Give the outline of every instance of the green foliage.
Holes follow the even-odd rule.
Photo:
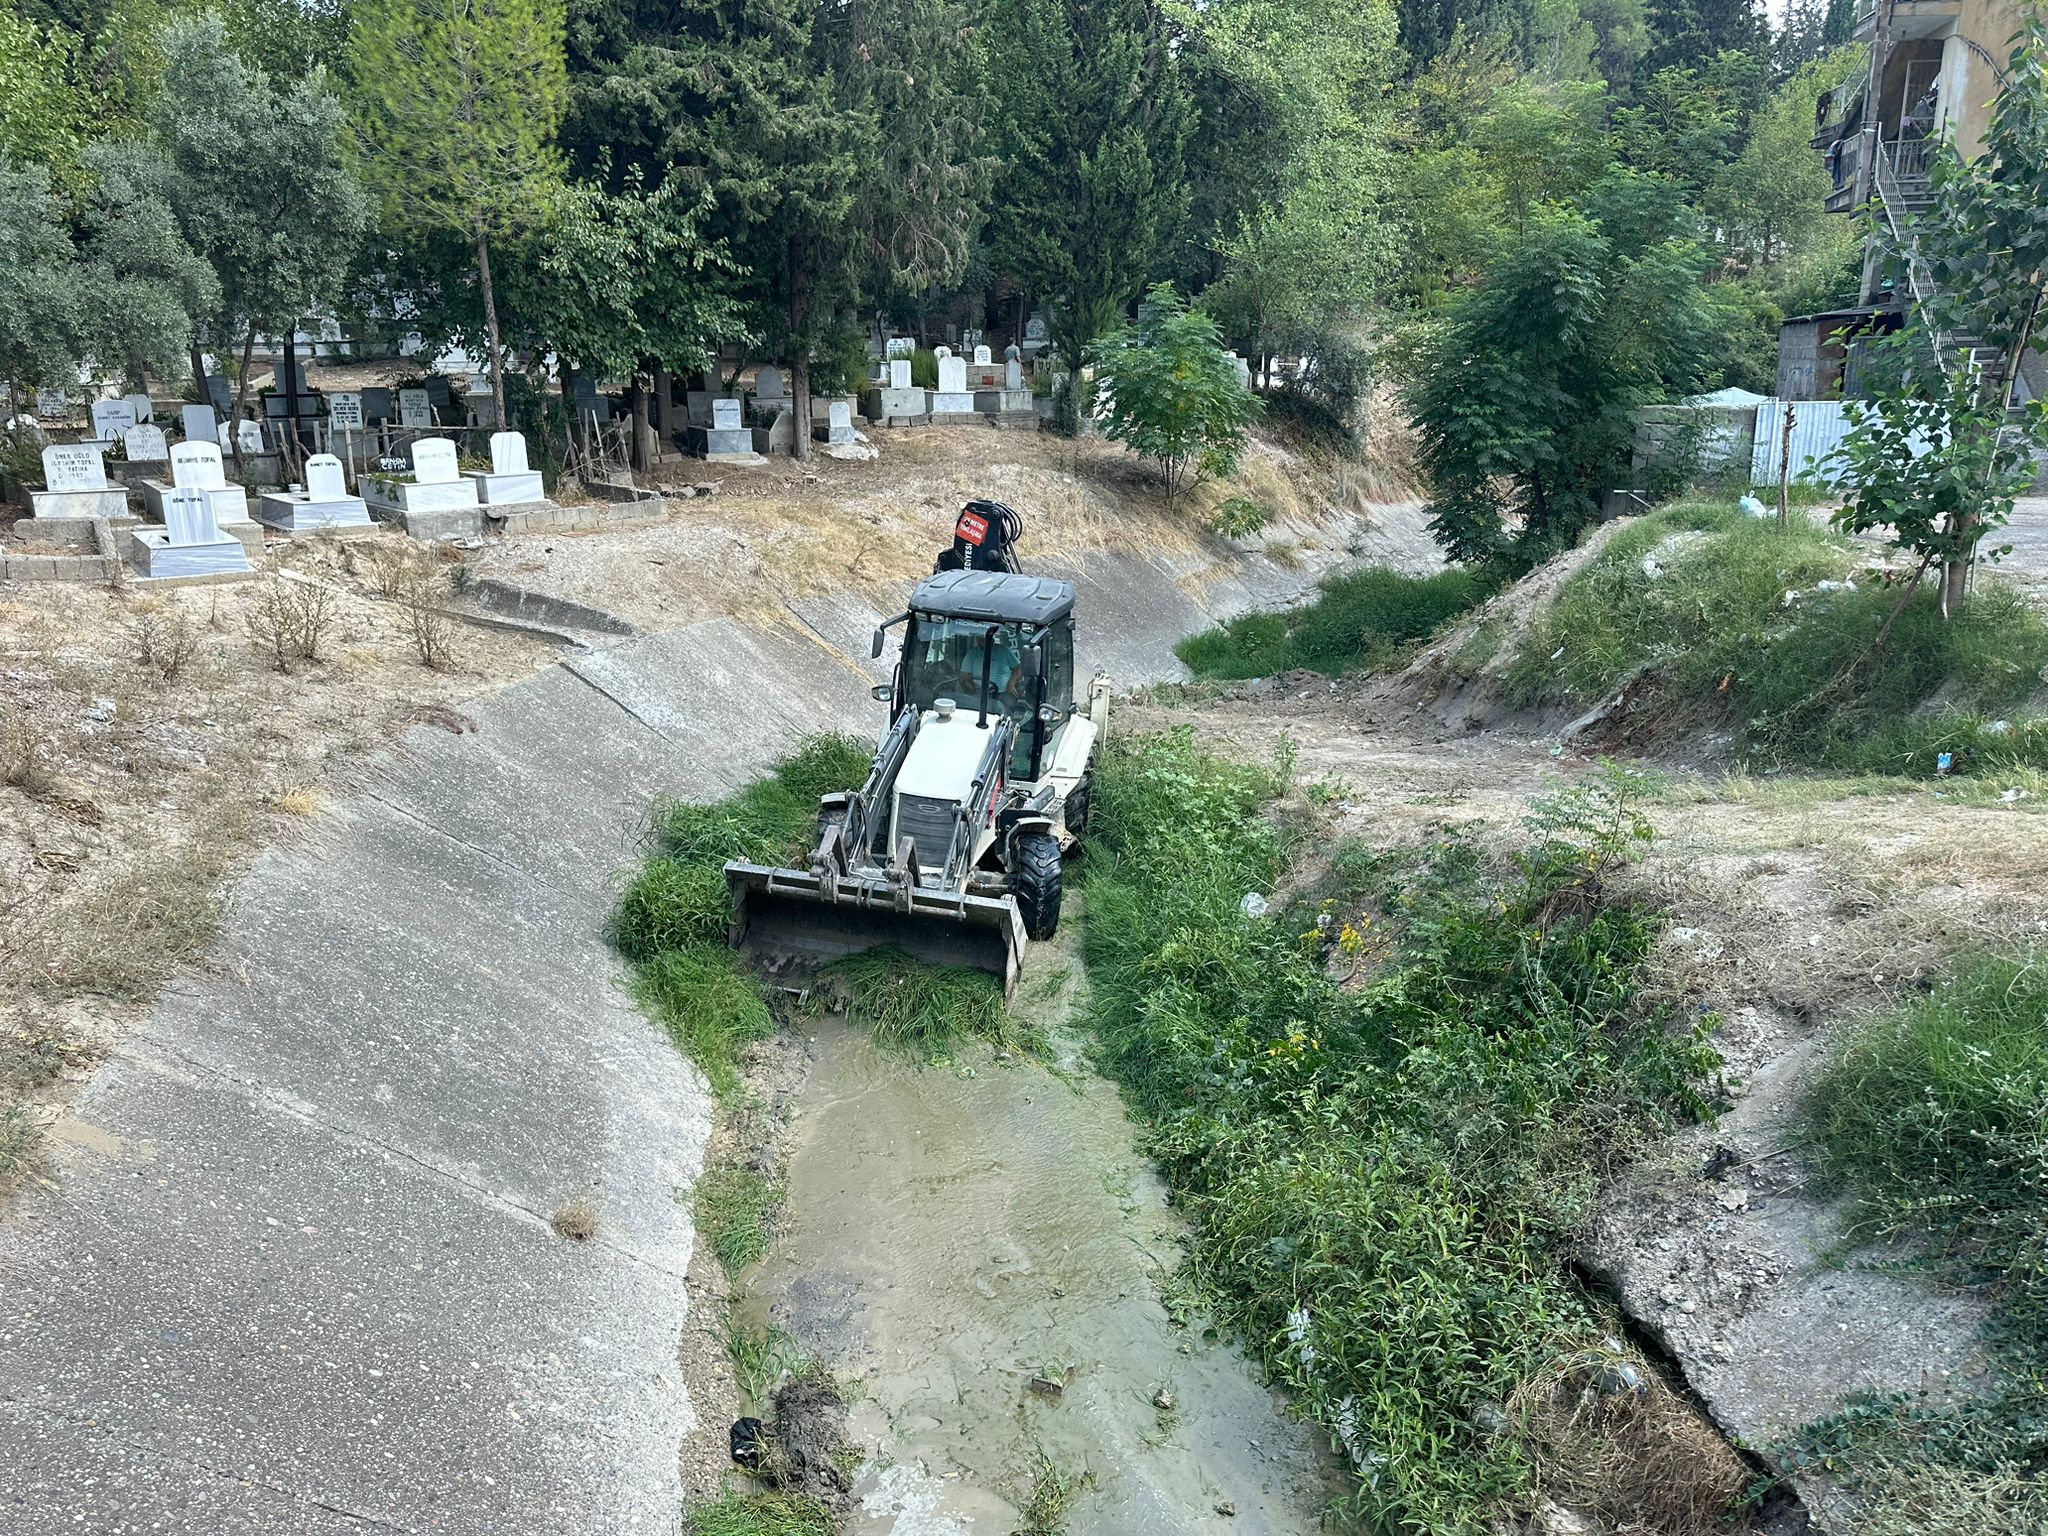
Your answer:
[[[1236,539],[1253,537],[1264,528],[1269,519],[1267,510],[1251,498],[1243,496],[1234,496],[1223,499],[1213,510],[1209,520],[1210,530],[1222,538]]]
[[[1095,379],[1107,405],[1101,428],[1106,437],[1122,442],[1161,465],[1169,510],[1178,496],[1210,477],[1234,472],[1249,425],[1257,413],[1257,401],[1238,381],[1213,319],[1198,311],[1190,311],[1169,284],[1152,288],[1134,324],[1111,334],[1094,354]]]
[[[361,0],[353,12],[350,40],[355,97],[357,172],[380,206],[384,229],[402,237],[458,236],[475,248],[485,323],[484,339],[500,419],[506,420],[503,372],[488,247],[497,238],[530,230],[553,203],[563,159],[554,139],[565,109],[564,0]]]
[[[1030,293],[1056,301],[1051,330],[1063,359],[1077,360],[1116,323],[1176,240],[1189,203],[1184,154],[1197,115],[1161,11],[1138,0],[992,0],[984,20],[994,145],[1006,168],[985,236],[993,264]]]
[[[937,386],[937,357],[934,349],[919,347],[914,350],[911,357],[911,378],[913,387],[934,390]]]
[[[1970,561],[1985,535],[2006,523],[2016,499],[2035,479],[2035,449],[2048,447],[2048,403],[2031,402],[2014,422],[2001,397],[1983,398],[1967,366],[1959,358],[1947,373],[1923,380],[1909,375],[1868,402],[1849,402],[1851,430],[1827,462],[1850,489],[1836,524],[1856,534],[1887,529],[1894,542],[1926,566],[1939,564],[1953,571]]]
[[[1821,1181],[1855,1197],[1848,1240],[1854,1245],[1899,1243],[1947,1282],[1982,1295],[1994,1308],[1990,1333],[2000,1370],[1983,1390],[1953,1405],[1868,1400],[1803,1431],[1779,1459],[1793,1469],[1823,1457],[1852,1484],[1881,1494],[1877,1507],[1929,1515],[1932,1495],[1955,1514],[1911,1529],[2032,1529],[2041,1512],[2037,1485],[2031,1500],[2019,1493],[2048,1457],[2048,1416],[2040,1392],[2048,1360],[2048,1044],[2040,1025],[2048,1006],[2048,956],[2025,949],[1968,956],[1930,991],[1869,1020],[1834,1060],[1806,1104]],[[2031,1504],[2033,1518],[1999,1518]]]
[[[665,948],[638,966],[634,982],[636,998],[644,1009],[664,1025],[685,1055],[703,1071],[717,1099],[729,1103],[739,1091],[741,1054],[747,1045],[771,1037],[776,1025],[754,980],[741,972],[736,958],[722,946],[702,939],[689,948]]]
[[[1821,591],[1820,582],[1843,583],[1859,565],[1850,549],[1801,518],[1785,529],[1726,508],[1688,504],[1633,522],[1567,582],[1536,618],[1505,675],[1510,696],[1526,706],[1547,700],[1583,708],[1639,677],[1653,688],[1666,729],[1722,719],[1739,724],[1752,748],[1775,756],[1875,771],[1931,770],[1933,752],[1981,746],[1978,763],[2010,762],[2036,749],[2031,730],[1985,736],[1986,723],[1966,714],[1914,715],[1937,695],[1961,708],[2015,706],[2035,691],[2048,656],[2048,626],[2017,595],[1994,585],[1953,623],[1943,624],[1933,593],[1921,593],[1901,610],[1884,647],[1875,644],[1899,597],[1879,584]]]
[[[1403,645],[1422,638],[1490,595],[1491,583],[1478,573],[1452,569],[1424,578],[1378,567],[1329,578],[1314,604],[1285,613],[1251,613],[1179,642],[1175,653],[1200,677],[1234,679],[1267,676],[1303,667],[1336,675],[1388,665]]]
[[[982,971],[924,963],[896,949],[886,948],[850,955],[833,963],[822,973],[813,1004],[823,1007],[828,997],[854,1028],[866,1031],[879,1046],[927,1064],[945,1058],[961,1038],[977,1037],[1005,1044],[1018,1044],[998,980]]]
[[[836,1528],[831,1510],[821,1502],[809,1496],[772,1492],[726,1494],[711,1503],[689,1510],[686,1515],[688,1536],[832,1536]]]
[[[774,1213],[784,1194],[781,1184],[741,1165],[725,1164],[707,1168],[691,1192],[695,1222],[730,1276],[758,1261],[766,1254]]]
[[[1445,323],[1425,344],[1422,378],[1410,396],[1431,496],[1431,531],[1451,556],[1464,561],[1497,560],[1522,567],[1569,543],[1597,516],[1600,494],[1622,482],[1628,466],[1637,408],[1651,399],[1688,392],[1699,380],[1702,350],[1713,321],[1698,281],[1703,257],[1675,231],[1678,206],[1668,187],[1642,176],[1614,172],[1588,196],[1586,211],[1542,208],[1502,244],[1478,285],[1451,301]]]
[[[1602,903],[1597,873],[1639,845],[1627,779],[1610,776],[1595,791],[1621,805],[1549,808],[1530,858],[1505,866],[1454,838],[1407,859],[1338,859],[1373,910],[1250,918],[1241,896],[1271,889],[1287,859],[1283,833],[1263,813],[1279,786],[1272,773],[1216,759],[1186,734],[1112,744],[1098,771],[1085,941],[1094,1027],[1193,1228],[1192,1267],[1209,1303],[1352,1458],[1359,1509],[1378,1529],[1476,1534],[1532,1490],[1514,1441],[1472,1427],[1473,1404],[1500,1401],[1565,1338],[1593,1326],[1568,1264],[1602,1176],[1676,1114],[1696,1111],[1712,1053],[1635,1006],[1634,981],[1659,929],[1653,914]]]
[[[8,8],[0,8],[0,164],[45,164],[61,185],[78,180],[77,150],[93,132],[95,103],[79,78],[78,55],[83,51],[80,39],[59,27],[44,27]]]

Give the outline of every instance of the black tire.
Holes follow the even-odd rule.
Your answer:
[[[1059,841],[1049,833],[1033,832],[1020,835],[1013,844],[1013,863],[1010,873],[1011,890],[1016,900],[1029,938],[1035,941],[1049,940],[1057,930],[1062,902],[1062,871]]]
[[[835,827],[843,827],[846,820],[846,812],[844,808],[821,809],[817,818],[815,839],[812,846],[813,852],[822,847],[828,833]]]
[[[1086,833],[1092,802],[1092,775],[1084,774],[1067,797],[1064,808],[1065,829],[1077,840]]]

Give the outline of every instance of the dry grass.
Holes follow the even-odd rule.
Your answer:
[[[21,703],[9,701],[0,707],[0,781],[32,795],[46,794],[52,786],[52,770],[48,745],[29,709]]]
[[[278,672],[288,674],[294,661],[319,661],[336,616],[334,594],[325,586],[309,580],[288,580],[274,573],[263,585],[244,616],[244,629]]]
[[[301,786],[284,791],[277,796],[275,803],[278,810],[292,816],[309,817],[317,813],[323,801],[323,794],[317,787]]]
[[[1525,1443],[1541,1494],[1598,1522],[1599,1528],[1624,1536],[1718,1536],[1747,1527],[1734,1512],[1753,1474],[1697,1410],[1673,1392],[1640,1357],[1618,1348],[1599,1347],[1566,1352],[1516,1390],[1508,1405],[1510,1423]]]
[[[181,609],[148,603],[139,605],[130,626],[137,661],[167,682],[176,682],[199,656],[200,646],[199,637]]]
[[[39,1168],[41,1162],[43,1132],[25,1104],[0,1105],[0,1196],[7,1195]]]
[[[589,1241],[595,1235],[597,1228],[597,1211],[594,1201],[578,1196],[559,1207],[550,1219],[550,1224],[556,1234],[569,1241],[580,1243]]]
[[[179,843],[136,861],[113,878],[87,889],[76,899],[49,911],[37,930],[24,936],[20,962],[32,983],[47,992],[92,994],[130,1002],[152,997],[166,974],[191,964],[216,936],[225,897],[224,883],[236,868],[256,828],[258,811],[247,803],[221,798]]]

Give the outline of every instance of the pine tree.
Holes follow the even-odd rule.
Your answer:
[[[997,133],[1006,169],[987,235],[994,264],[1029,292],[1057,300],[1053,333],[1068,364],[1078,367],[1089,343],[1109,330],[1165,260],[1189,207],[1184,151],[1196,116],[1173,46],[1158,15],[1139,0],[994,0],[989,21],[992,90],[997,94]]]
[[[566,96],[563,0],[364,0],[354,17],[351,45],[356,91],[360,174],[380,199],[385,225],[396,233],[430,237],[441,232],[459,232],[474,248],[485,319],[488,359],[498,420],[508,425],[497,313],[490,268],[491,241],[530,227],[544,216],[560,173],[560,155],[554,143]]]

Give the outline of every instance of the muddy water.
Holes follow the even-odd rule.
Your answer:
[[[1067,1039],[1059,1069],[969,1050],[958,1064],[920,1070],[879,1054],[833,1019],[816,1026],[818,1058],[800,1103],[783,1233],[748,1285],[745,1311],[767,1314],[807,1351],[863,1385],[851,1427],[867,1460],[855,1489],[859,1512],[845,1529],[874,1536],[1009,1536],[1044,1456],[1064,1473],[1093,1479],[1069,1504],[1068,1529],[1077,1536],[1230,1531],[1242,1536],[1315,1531],[1338,1481],[1312,1430],[1292,1423],[1240,1354],[1170,1323],[1159,1289],[1177,1257],[1177,1226],[1110,1085],[1081,1068]],[[1072,960],[1036,946],[1026,990]],[[1066,1378],[1057,1396],[1033,1386],[1033,1378]],[[1038,1006],[1063,1015],[1063,997]]]

